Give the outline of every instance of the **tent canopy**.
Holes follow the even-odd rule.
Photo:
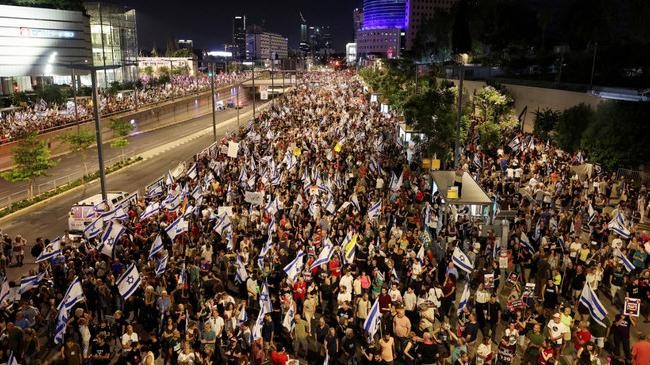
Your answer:
[[[491,199],[487,195],[474,179],[467,172],[463,172],[461,197],[460,195],[458,199],[447,200],[452,204],[459,205],[488,205],[492,203]],[[450,187],[454,186],[455,171],[433,171],[431,175],[439,191],[443,198],[447,199],[447,192]]]

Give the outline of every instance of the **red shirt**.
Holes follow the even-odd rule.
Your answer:
[[[303,300],[305,299],[306,291],[306,282],[304,281],[296,281],[293,285],[293,296],[295,300]]]
[[[341,274],[340,267],[340,261],[336,258],[334,258],[328,262],[330,263],[328,264],[331,275],[338,278]]]
[[[392,303],[390,295],[386,294],[380,294],[378,298],[379,306],[380,311],[384,312],[388,312],[389,310],[390,304]]]
[[[279,352],[275,351],[271,353],[271,363],[274,365],[286,365],[286,364],[289,359],[287,354],[283,352]]]
[[[574,343],[575,347],[576,350],[581,349],[582,345],[590,341],[592,337],[590,332],[588,332],[590,331],[586,329],[584,330],[579,330],[575,333],[576,339]]]

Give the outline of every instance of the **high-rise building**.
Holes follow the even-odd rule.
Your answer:
[[[281,59],[286,59],[288,56],[288,39],[278,34],[263,31],[260,27],[253,26],[248,29],[246,36],[246,58],[250,60],[266,60],[274,58]]]
[[[420,28],[426,19],[431,18],[437,9],[442,9],[448,11],[454,6],[457,0],[407,0],[405,13],[406,17],[405,27],[406,31],[405,44],[405,49],[409,51],[412,47],[415,39]]]
[[[363,12],[360,8],[355,8],[353,11],[353,38],[356,43],[357,37],[357,35],[358,31],[362,29],[363,25]]]
[[[391,58],[400,56],[404,42],[403,38],[405,34],[406,24],[406,0],[363,0],[363,25],[357,33],[357,55],[362,56],[373,54],[384,56]]]
[[[300,14],[300,39],[299,48],[301,52],[306,53],[310,52],[311,49],[309,37],[309,29],[306,21],[301,12]]]
[[[98,84],[105,87],[114,82],[135,81],[138,76],[137,72],[138,48],[136,14],[135,10],[112,4],[100,2],[85,2],[84,6],[90,18],[90,25],[93,55],[93,65],[98,66],[121,65],[122,67],[116,69],[104,70],[97,73]]]
[[[332,44],[331,28],[328,26],[312,26],[308,28],[308,31],[310,48],[312,55],[326,56],[333,53]]]
[[[246,24],[246,16],[235,16],[233,19],[233,26],[232,43],[235,47],[236,51],[233,55],[234,58],[242,60],[246,58],[247,47]]]
[[[193,48],[193,40],[188,39],[188,40],[179,39],[177,42],[177,48],[180,49],[187,49],[192,50]]]

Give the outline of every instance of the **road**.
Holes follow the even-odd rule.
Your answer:
[[[153,150],[159,151],[151,157],[107,176],[107,189],[117,191],[143,191],[144,187],[164,174],[167,170],[176,166],[179,162],[188,160],[213,142],[210,115],[183,123],[130,137],[132,148],[130,156]],[[37,237],[54,238],[61,235],[66,228],[69,209],[76,202],[86,197],[100,193],[99,180],[86,184],[85,189],[80,187],[7,217],[0,219],[0,229],[12,237],[20,233],[28,242],[26,253],[25,265],[19,268],[11,267],[6,271],[10,280],[16,280],[30,269],[36,267],[30,254],[30,249]],[[217,133],[218,137],[237,127],[236,109],[218,113]],[[246,123],[252,115],[252,107],[248,106],[240,110],[240,120],[242,124]],[[66,156],[60,163],[61,169],[76,168],[67,165],[78,164],[73,156]],[[189,141],[182,138],[193,134],[197,137]],[[264,104],[259,103],[258,109]]]

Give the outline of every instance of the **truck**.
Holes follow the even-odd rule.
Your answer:
[[[80,201],[71,207],[68,219],[68,229],[71,236],[81,236],[86,226],[92,222],[103,213],[109,211],[134,199],[137,201],[137,193],[132,193],[117,191],[107,192],[107,201],[104,202],[101,194],[97,194]]]

